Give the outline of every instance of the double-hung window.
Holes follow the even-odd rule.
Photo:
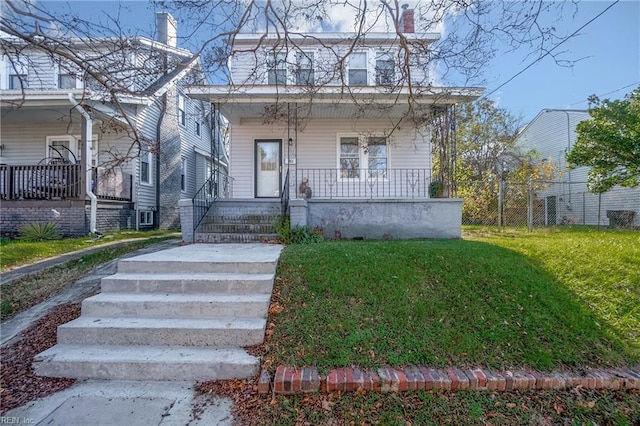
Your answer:
[[[392,86],[395,82],[395,62],[392,54],[388,52],[378,52],[376,59],[376,85],[381,86]]]
[[[364,154],[367,156],[368,166],[367,178],[378,178],[380,179],[387,178],[387,152],[388,154],[387,145],[387,138],[383,137],[370,137]]]
[[[313,66],[314,58],[314,52],[300,52],[296,54],[296,85],[314,85],[314,70]]]
[[[283,52],[269,52],[267,56],[267,83],[270,85],[285,85],[287,79],[286,58],[286,54]]]
[[[9,77],[9,89],[14,90],[22,89],[26,89],[28,87],[27,80],[27,75],[25,74],[10,74]]]
[[[185,97],[182,95],[178,95],[178,120],[181,126],[186,126],[186,114]]]
[[[140,158],[140,179],[141,183],[146,184],[151,184],[151,153],[143,152]]]
[[[350,55],[349,59],[348,82],[348,86],[365,86],[368,84],[367,73],[368,75],[367,66],[367,56],[366,52],[355,52]]]
[[[359,178],[360,170],[360,150],[358,137],[341,137],[340,140],[340,154],[339,152],[340,174],[340,178]]]

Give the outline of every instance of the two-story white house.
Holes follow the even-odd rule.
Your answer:
[[[178,204],[180,198],[193,196],[214,171],[228,167],[218,112],[207,102],[191,99],[185,93],[185,86],[206,84],[198,56],[176,46],[177,34],[176,21],[167,13],[157,13],[157,41],[141,37],[81,39],[71,40],[57,51],[46,45],[46,39],[29,43],[4,34],[0,67],[1,124],[0,133],[0,185],[2,233],[12,235],[23,225],[34,222],[56,221],[64,235],[76,235],[110,230],[155,228],[176,229],[180,227]],[[107,84],[118,96],[108,92],[98,79],[105,79]]]
[[[590,116],[587,110],[544,109],[518,134],[516,144],[525,150],[536,150],[543,161],[552,161],[558,165],[558,178],[553,182],[547,183],[537,194],[544,212],[544,225],[598,225],[631,226],[640,227],[640,188],[631,188],[615,187],[599,196],[589,192],[587,183],[589,167],[581,167],[571,169],[567,167],[566,155],[573,147],[577,139],[576,127],[581,121],[590,120]]]
[[[405,9],[400,24],[402,33],[368,33],[360,36],[350,33],[323,33],[289,34],[287,38],[265,34],[236,34],[231,41],[232,52],[229,59],[230,79],[227,85],[188,88],[189,96],[218,104],[223,115],[229,120],[230,154],[229,172],[235,201],[276,204],[281,199],[285,214],[290,213],[291,224],[322,228],[326,237],[334,238],[411,238],[460,236],[460,199],[429,199],[429,185],[432,179],[432,118],[434,113],[477,98],[482,89],[436,87],[430,74],[429,45],[440,36],[434,33],[413,34],[413,11]],[[196,240],[216,241],[215,236],[196,230]],[[221,200],[220,206],[226,205],[234,200]]]

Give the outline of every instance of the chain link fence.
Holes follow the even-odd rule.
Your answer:
[[[532,181],[527,183],[504,181],[470,181],[456,183],[458,197],[464,198],[462,220],[463,225],[487,225],[511,227],[527,227],[531,230],[536,227],[563,225],[579,225],[602,226],[631,229],[640,229],[640,188],[614,188],[602,194],[595,194],[588,191],[586,182],[548,181]]]

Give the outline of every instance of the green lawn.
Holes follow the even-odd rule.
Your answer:
[[[155,243],[174,238],[168,235],[148,235],[153,238],[141,238],[116,245],[106,246],[101,249],[55,267],[24,276],[8,284],[2,286],[2,297],[0,301],[0,320],[4,320],[52,296],[73,284],[79,279],[84,276],[93,268],[125,254]],[[34,243],[18,242],[2,246],[3,261],[8,250],[13,257],[11,250],[16,246],[20,248],[16,251],[25,251],[37,258],[41,247],[46,247],[47,243]],[[72,247],[76,247],[75,240],[60,240],[68,241],[69,245],[65,251],[63,246],[56,246],[56,252],[61,253],[73,251]],[[142,237],[149,234],[136,233],[136,237]],[[49,256],[40,255],[44,258]]]
[[[66,238],[58,240],[31,242],[18,240],[0,239],[0,272],[4,272],[8,269],[31,263],[40,260],[78,250],[102,245],[106,243],[127,239],[138,238],[145,238],[156,236],[166,235],[170,231],[121,231],[107,233],[99,241],[90,236],[74,238]]]
[[[585,365],[614,365],[640,361],[640,232],[593,232],[589,230],[528,234],[520,232],[498,233],[469,230],[463,240],[385,241],[341,241],[307,245],[290,245],[284,250],[280,261],[274,301],[279,305],[271,309],[270,328],[274,333],[266,342],[267,364],[317,365],[321,368],[353,365],[368,366],[419,364],[442,366],[450,364],[502,367],[528,366],[540,369]]]

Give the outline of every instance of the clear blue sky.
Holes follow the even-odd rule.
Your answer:
[[[580,60],[571,67],[560,67],[550,56],[542,59],[522,74],[490,95],[499,105],[528,122],[542,109],[553,108],[587,109],[586,98],[592,94],[613,98],[621,98],[640,84],[640,0],[621,0],[605,13],[587,26],[577,35],[558,48],[564,60]],[[154,20],[154,10],[147,1],[122,2],[112,1],[73,1],[70,7],[83,17],[105,21],[105,15],[121,11],[121,22],[126,30],[148,35],[153,34]],[[519,51],[497,56],[485,73],[487,94],[492,91],[534,61],[535,57],[525,58],[524,52]],[[560,22],[550,23],[555,25],[562,36],[567,36],[595,17],[615,1],[582,0],[578,3],[575,15],[573,6],[566,8],[567,13]],[[52,5],[59,2],[42,1]],[[178,32],[183,35],[182,27]],[[117,8],[120,3],[124,8]]]

